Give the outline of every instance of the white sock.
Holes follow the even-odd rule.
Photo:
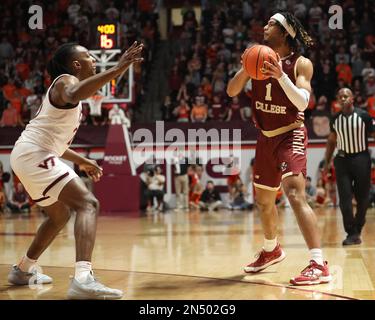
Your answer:
[[[38,260],[35,260],[28,258],[26,254],[22,257],[22,258],[19,264],[18,265],[19,269],[24,272],[30,272],[32,268],[36,265],[37,261]]]
[[[79,261],[75,263],[75,274],[74,278],[79,282],[82,283],[86,280],[92,269],[92,266],[91,262],[87,261]]]
[[[276,248],[277,244],[277,237],[276,237],[273,239],[269,240],[265,238],[264,239],[264,243],[263,248],[266,252],[270,252],[274,250]]]
[[[310,250],[311,258],[311,260],[313,260],[320,265],[324,265],[323,258],[323,254],[321,249],[319,248],[315,248]]]

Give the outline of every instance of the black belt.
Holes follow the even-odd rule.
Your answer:
[[[338,150],[337,155],[339,157],[345,158],[354,157],[358,155],[369,153],[368,150],[362,151],[363,152],[353,153],[348,153],[342,150]]]

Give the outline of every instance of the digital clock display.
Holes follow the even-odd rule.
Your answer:
[[[118,36],[118,30],[117,24],[113,23],[99,23],[101,24],[97,24],[96,28],[97,38],[97,46],[101,49],[114,49],[118,47],[117,34]]]

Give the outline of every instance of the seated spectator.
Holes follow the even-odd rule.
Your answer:
[[[13,98],[15,91],[16,93],[17,88],[16,88],[14,79],[10,78],[7,82],[2,88],[3,94],[5,98],[9,100],[12,98]]]
[[[7,109],[4,110],[0,121],[0,127],[15,127],[18,125],[24,127],[24,123],[23,123],[19,114],[12,104],[8,101]]]
[[[21,182],[17,183],[16,188],[14,188],[11,200],[8,201],[7,206],[11,211],[13,213],[30,213],[30,199],[22,184],[20,183]]]
[[[366,61],[365,66],[362,70],[361,74],[364,82],[366,82],[368,77],[369,76],[375,73],[375,69],[372,66],[370,61]]]
[[[243,109],[239,103],[239,98],[236,96],[232,98],[232,102],[229,106],[228,111],[228,115],[226,121],[239,120],[246,121],[246,117],[245,117]]]
[[[365,92],[367,97],[375,94],[375,72],[374,72],[370,74],[369,74],[365,83]]]
[[[34,117],[35,119],[36,114],[38,111],[41,105],[41,101],[42,102],[40,98],[37,94],[34,93],[34,91],[33,89],[31,95],[28,96],[26,100],[26,104],[28,112],[28,116],[31,121]]]
[[[234,189],[232,188],[236,185],[237,181],[237,180],[241,180],[240,175],[240,170],[238,166],[234,163],[234,159],[231,155],[229,164],[226,165],[223,174],[226,175],[227,175],[227,183],[229,195],[231,195],[231,193]]]
[[[215,95],[213,98],[213,101],[208,111],[208,115],[211,120],[218,121],[222,121],[225,115],[225,107],[221,101],[220,97],[219,95]]]
[[[177,120],[177,122],[189,122],[189,116],[190,108],[187,103],[185,99],[181,99],[179,105],[173,110],[173,114],[176,116]]]
[[[0,44],[0,64],[5,60],[13,57],[14,51],[13,47],[6,37],[2,37],[2,40]]]
[[[320,161],[319,166],[318,183],[320,178],[322,181],[323,186],[326,192],[327,198],[327,203],[330,205],[336,206],[337,204],[337,200],[336,191],[337,183],[335,168],[333,162],[333,158],[332,160],[327,173],[325,173],[323,169],[325,164],[325,159],[324,159]]]
[[[193,106],[191,113],[191,121],[194,122],[206,122],[206,120],[208,116],[208,110],[207,106],[204,102],[204,98],[200,97],[196,97],[195,102],[195,103]]]
[[[8,182],[10,178],[10,174],[8,172],[4,172],[3,169],[3,164],[0,160],[0,212],[4,212],[5,210],[5,205],[7,202],[7,198],[6,193],[5,186],[4,184]]]
[[[371,96],[367,98],[367,111],[372,118],[375,118],[375,93],[371,95]]]
[[[169,121],[173,120],[173,105],[171,99],[171,98],[168,94],[165,98],[164,102],[161,107],[162,115],[162,119],[165,121]]]
[[[209,80],[205,75],[202,79],[201,85],[200,87],[204,96],[208,99],[210,100],[212,97],[212,86]]]
[[[325,188],[324,187],[323,183],[323,179],[318,179],[316,190],[316,192],[315,203],[316,207],[320,207],[325,206],[327,205],[329,201],[329,197],[327,197],[327,193]]]
[[[162,169],[160,165],[156,165],[152,171],[152,169],[147,172],[148,178],[147,176],[148,193],[147,191],[148,197],[148,202],[147,211],[152,211],[154,203],[154,199],[156,198],[157,204],[156,210],[161,212],[161,211],[165,210],[164,201],[163,202],[165,191],[164,193],[165,177],[162,173]]]
[[[130,125],[130,122],[128,118],[126,118],[124,111],[120,108],[119,108],[118,104],[114,104],[112,108],[109,112],[109,116],[110,124],[114,125],[117,124],[125,124],[129,129]]]
[[[238,179],[232,188],[229,198],[230,202],[228,208],[232,210],[242,210],[249,209],[251,208],[251,204],[246,201],[247,190],[245,186],[242,182],[241,179]]]
[[[186,101],[188,101],[190,97],[190,92],[194,87],[195,86],[191,84],[190,79],[191,79],[190,76],[186,76],[185,79],[184,83],[183,81],[178,91],[177,95],[176,100],[179,101],[182,99],[183,99]]]
[[[210,210],[208,211],[218,210],[219,208],[222,204],[221,197],[219,193],[215,188],[213,181],[209,180],[206,185],[206,189],[203,192],[200,198],[199,205],[199,207],[203,210]]]
[[[346,64],[344,57],[340,57],[339,60],[339,64],[337,64],[336,69],[337,75],[337,79],[340,80],[340,79],[344,81],[346,85],[350,85],[352,82],[352,72],[351,68],[347,62]]]
[[[277,207],[284,208],[286,207],[286,198],[282,188],[279,188],[277,191],[276,195],[275,204]]]
[[[305,189],[306,197],[308,203],[313,209],[315,206],[316,192],[316,188],[313,186],[312,185],[310,176],[307,176],[306,181]]]

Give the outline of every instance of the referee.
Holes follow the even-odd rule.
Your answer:
[[[340,201],[340,207],[343,217],[344,228],[347,234],[346,238],[342,244],[345,245],[361,244],[361,231],[365,223],[366,212],[369,204],[369,196],[371,184],[371,160],[368,148],[368,137],[375,135],[372,119],[367,112],[359,108],[355,108],[353,104],[354,98],[351,90],[347,88],[343,88],[339,90],[337,97],[338,102],[341,107],[341,111],[334,116],[331,121],[331,132],[328,138],[325,159],[325,174],[327,170],[337,143],[337,154],[334,160],[334,165],[336,172],[338,192]],[[356,213],[354,216],[352,203],[353,193],[357,203],[357,208]]]

